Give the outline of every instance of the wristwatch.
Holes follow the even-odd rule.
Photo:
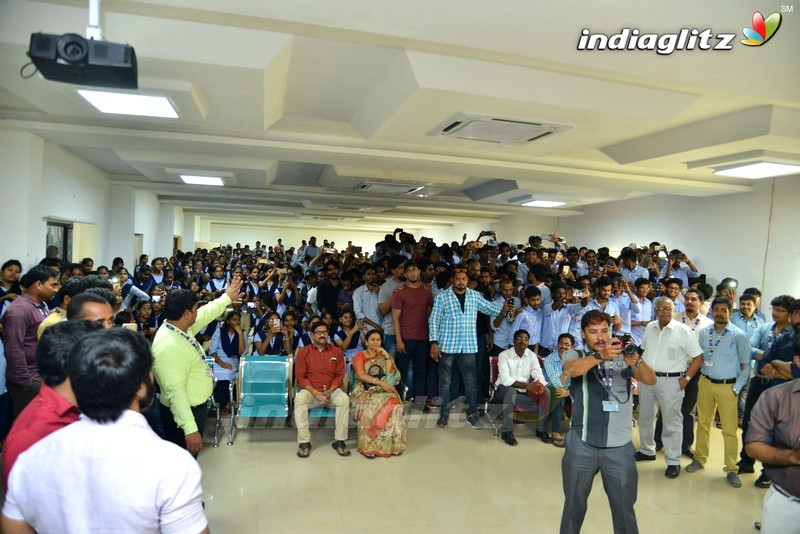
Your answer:
[[[641,367],[644,362],[643,358],[640,357],[639,359],[634,366],[637,369]]]
[[[684,374],[683,378],[688,381],[691,381],[693,377],[691,375],[685,374]]]
[[[599,352],[592,352],[591,355],[596,359],[600,361],[603,361],[603,357],[602,356]]]

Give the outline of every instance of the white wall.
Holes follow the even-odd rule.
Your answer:
[[[217,242],[224,244],[234,244],[238,242],[252,246],[258,241],[267,246],[276,245],[278,237],[282,239],[285,246],[297,248],[301,245],[301,241],[313,235],[317,237],[317,241],[320,245],[324,239],[335,242],[337,248],[342,249],[346,247],[348,241],[353,241],[354,246],[362,246],[366,250],[373,250],[376,242],[383,240],[384,235],[392,230],[371,232],[359,231],[346,231],[331,229],[323,227],[313,230],[307,228],[297,229],[258,228],[243,226],[234,226],[211,224],[206,241]]]
[[[97,225],[98,235],[92,237],[87,234],[82,242],[80,251],[73,250],[75,256],[80,255],[79,260],[86,256],[92,257],[98,265],[107,261],[106,252],[106,241],[102,233],[108,230],[108,214],[107,207],[109,203],[110,188],[107,175],[100,169],[60,147],[49,143],[45,143],[42,177],[42,190],[40,210],[43,217]]]
[[[160,231],[158,227],[159,215],[159,202],[156,194],[148,191],[135,191],[135,198],[134,221],[134,232],[143,234],[143,246],[142,253],[152,257],[156,256],[156,233]],[[138,262],[138,258],[125,259],[127,265],[136,265]],[[166,231],[169,232],[172,227],[171,225]]]
[[[800,239],[796,236],[800,224],[800,211],[796,208],[800,197],[800,182],[796,176],[754,181],[754,192],[705,198],[682,197],[661,195],[586,207],[583,216],[561,218],[558,222],[558,234],[566,236],[571,244],[595,248],[606,245],[617,251],[632,242],[642,244],[657,241],[685,252],[701,272],[706,274],[712,286],[727,275],[738,279],[742,289],[753,286],[762,290],[766,303],[761,306],[766,312],[769,299],[783,292],[800,297]]]

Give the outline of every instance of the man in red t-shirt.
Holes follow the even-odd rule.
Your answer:
[[[433,407],[438,388],[438,374],[435,363],[429,358],[430,350],[428,339],[428,320],[433,304],[432,288],[421,282],[419,268],[415,262],[407,261],[404,268],[406,283],[395,290],[392,296],[392,315],[397,345],[396,364],[404,384],[408,385],[409,364],[413,361],[413,391],[409,391],[408,397],[413,398],[420,402],[427,398],[426,408]]]
[[[328,343],[329,328],[323,321],[316,321],[310,325],[310,336],[312,343],[301,348],[298,352],[295,363],[295,376],[300,389],[295,396],[294,405],[294,415],[298,433],[298,457],[308,458],[311,448],[308,421],[308,409],[319,406],[331,406],[336,408],[334,441],[332,446],[340,456],[347,456],[351,454],[345,443],[348,436],[348,423],[350,404],[349,396],[342,390],[345,373],[345,355],[339,348]]]
[[[79,413],[65,367],[68,355],[76,341],[91,332],[100,329],[100,325],[87,321],[64,321],[55,324],[44,331],[37,345],[36,358],[37,370],[43,382],[38,393],[16,419],[3,446],[3,469],[4,483],[8,485],[8,477],[17,458],[35,443],[52,433],[78,420]]]

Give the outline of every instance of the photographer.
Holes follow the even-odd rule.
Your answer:
[[[684,390],[697,373],[702,362],[702,353],[696,337],[689,327],[673,319],[674,306],[669,298],[661,297],[656,300],[655,305],[657,320],[648,324],[643,335],[642,347],[644,360],[654,371],[657,378],[655,385],[639,384],[640,412],[639,421],[640,449],[635,456],[636,461],[656,460],[654,435],[657,409],[660,409],[663,423],[662,438],[667,466],[665,473],[666,478],[677,478],[680,473],[680,458],[682,451],[683,418],[681,408],[684,396]],[[691,362],[687,370],[687,361]]]
[[[571,380],[570,391],[573,409],[571,421],[571,431],[567,434],[566,449],[562,462],[562,474],[565,499],[561,521],[560,534],[580,533],[586,513],[588,497],[595,477],[600,471],[609,502],[615,532],[638,532],[634,508],[638,487],[638,474],[634,459],[634,447],[631,441],[633,398],[631,379],[635,377],[639,384],[656,384],[656,375],[638,354],[623,355],[621,343],[611,338],[611,317],[598,310],[591,310],[584,314],[581,321],[581,333],[586,349],[567,351],[564,356],[563,373]]]

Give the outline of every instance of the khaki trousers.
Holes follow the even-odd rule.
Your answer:
[[[294,416],[298,434],[298,443],[303,443],[310,442],[310,434],[308,422],[308,410],[317,407],[322,406],[308,390],[300,390],[296,395],[294,401]],[[350,397],[340,389],[337,389],[331,393],[330,404],[328,406],[335,407],[336,411],[335,416],[335,428],[334,439],[338,441],[346,441],[348,436],[348,423],[350,408]]]
[[[738,442],[737,438],[738,416],[738,396],[732,391],[733,384],[715,384],[703,375],[699,382],[697,409],[697,418],[698,422],[695,451],[695,459],[702,464],[706,463],[709,454],[710,438],[710,429],[713,422],[715,411],[719,411],[721,425],[724,444],[724,472],[737,472],[737,466]]]

